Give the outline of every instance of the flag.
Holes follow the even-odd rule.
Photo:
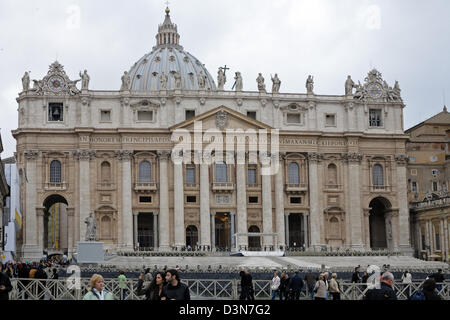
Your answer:
[[[16,220],[18,227],[19,225],[19,230],[23,229],[22,228],[22,217],[20,213],[18,211],[16,207],[15,209],[15,222]]]

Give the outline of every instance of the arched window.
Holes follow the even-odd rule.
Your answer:
[[[105,161],[101,164],[101,182],[104,183],[110,183],[111,177],[111,166],[109,162]]]
[[[186,230],[186,246],[191,246],[189,247],[193,248],[197,245],[198,239],[198,230],[196,226],[188,226]]]
[[[328,180],[328,184],[331,185],[337,185],[337,168],[335,164],[330,164],[328,167],[328,175],[327,173]]]
[[[330,237],[336,239],[336,238],[340,238],[340,227],[338,218],[334,217],[333,216],[330,220]]]
[[[142,161],[139,165],[139,182],[142,183],[150,183],[152,180],[152,169],[151,164],[147,161]]]
[[[299,165],[295,162],[293,162],[289,164],[289,184],[300,184],[300,180]]]
[[[219,183],[224,183],[228,182],[227,167],[226,163],[222,163],[217,163],[216,166],[216,182]]]
[[[373,166],[373,185],[376,186],[384,186],[384,179],[383,172],[383,168],[381,165],[377,164]]]
[[[112,237],[112,225],[110,217],[106,216],[103,216],[101,220],[101,231],[102,239],[111,239]]]
[[[55,160],[51,162],[50,167],[50,182],[53,183],[61,183],[62,178],[61,173],[61,165],[60,161]]]

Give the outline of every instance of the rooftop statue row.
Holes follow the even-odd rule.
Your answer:
[[[63,67],[59,62],[55,61],[50,67],[47,75],[41,80],[33,80],[34,84],[30,90],[30,72],[26,72],[22,78],[23,92],[31,91],[43,96],[44,92],[59,94],[65,94],[76,95],[82,92],[75,85],[81,81],[81,90],[89,90],[90,77],[85,69],[83,73],[78,73],[81,79],[73,81],[70,80],[66,74]],[[359,81],[356,85],[349,74],[345,84],[345,96],[350,97],[360,101],[375,100],[381,102],[402,102],[401,91],[397,80],[393,88],[388,85],[386,81],[382,79],[381,73],[374,69],[368,73],[363,86]],[[121,79],[122,83],[120,91],[130,91],[132,80],[129,73],[125,71]],[[227,80],[225,72],[228,69],[220,67],[218,73],[218,90],[223,91]],[[231,89],[237,92],[243,91],[243,80],[240,72],[235,72],[235,83]],[[276,73],[273,77],[271,74],[272,86],[272,93],[277,95],[280,91],[281,81]],[[158,77],[161,90],[167,90],[168,87],[169,75],[163,71]],[[260,72],[256,80],[259,93],[266,93],[265,79]],[[174,80],[176,90],[181,90],[182,86],[182,78],[180,72],[172,72],[171,74]],[[308,95],[314,95],[314,77],[309,75],[306,81],[306,89]],[[198,85],[201,90],[205,89],[206,81],[206,76],[201,70],[197,76],[198,80]]]

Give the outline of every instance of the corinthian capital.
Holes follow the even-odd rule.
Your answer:
[[[406,166],[408,163],[409,162],[409,158],[405,155],[395,155],[395,157],[394,157],[397,164],[397,166]]]
[[[116,157],[121,161],[128,161],[132,159],[133,155],[134,152],[130,150],[120,150],[115,152]]]
[[[82,149],[83,150],[79,150],[73,151],[73,155],[76,160],[87,161],[91,160],[96,154],[96,151],[94,150]]]
[[[309,162],[319,162],[323,160],[323,154],[321,153],[308,153],[308,158]]]
[[[37,156],[38,158],[39,152],[40,151],[34,150],[26,150],[25,152],[24,150],[24,155],[27,160],[36,160]]]
[[[363,155],[360,153],[345,153],[347,154],[342,154],[342,159],[345,161],[349,162],[360,163],[362,161]]]
[[[171,153],[171,151],[161,150],[163,151],[158,151],[157,154],[161,161],[162,160],[167,160],[165,161],[169,160]]]

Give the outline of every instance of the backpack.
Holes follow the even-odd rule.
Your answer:
[[[414,300],[418,301],[422,300],[426,300],[425,296],[422,290],[420,290],[416,292],[411,296],[410,300]]]

